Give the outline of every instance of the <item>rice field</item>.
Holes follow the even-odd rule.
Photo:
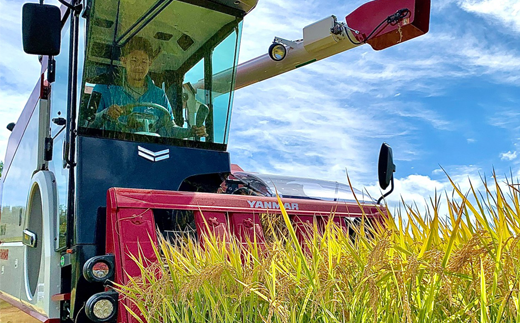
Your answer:
[[[234,240],[224,243],[211,236],[203,237],[203,247],[191,239],[175,245],[161,237],[156,251],[160,262],[151,266],[142,259],[134,258],[141,266],[142,276],[117,289],[134,303],[135,316],[139,321],[158,322],[494,322],[520,322],[520,188],[511,181],[503,183],[495,179],[493,183],[484,183],[484,190],[463,192],[453,182],[453,192],[431,197],[429,209],[422,214],[415,207],[405,206],[387,217],[384,224],[361,224],[352,235],[337,227],[330,220],[323,233],[311,233],[302,248],[287,214],[269,221],[264,226],[270,237],[268,245],[262,249],[252,241],[245,246]],[[448,214],[439,214],[442,205],[447,206]],[[139,309],[143,316],[136,315]]]

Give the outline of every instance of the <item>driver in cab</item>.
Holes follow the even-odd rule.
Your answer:
[[[95,118],[89,127],[123,132],[133,132],[156,133],[161,136],[181,138],[186,138],[196,136],[200,137],[207,136],[204,126],[193,126],[189,129],[179,127],[174,124],[172,109],[165,92],[154,84],[148,73],[150,67],[153,61],[153,49],[151,43],[145,38],[136,36],[129,40],[122,50],[122,55],[120,59],[123,68],[120,84],[112,85],[99,84],[94,87],[93,94],[97,92],[100,98],[98,103]]]

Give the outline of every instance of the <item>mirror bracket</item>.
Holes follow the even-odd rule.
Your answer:
[[[83,8],[81,1],[78,1],[79,3],[75,5],[72,4],[64,0],[58,0],[58,1],[70,10],[73,11],[76,16],[78,16],[81,12]]]
[[[378,170],[379,184],[382,190],[385,190],[391,183],[391,188],[389,192],[386,193],[378,199],[377,204],[379,204],[384,198],[392,193],[394,189],[394,178],[393,174],[396,169],[395,165],[393,161],[393,156],[391,147],[386,143],[382,143],[379,156],[378,166]]]
[[[56,78],[56,62],[53,56],[49,56],[47,71],[47,81],[50,83],[54,83]]]
[[[379,205],[384,198],[388,196],[393,192],[394,188],[394,179],[392,176],[391,183],[391,188],[388,192],[384,194],[378,199],[377,204]]]

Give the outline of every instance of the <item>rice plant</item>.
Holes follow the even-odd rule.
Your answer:
[[[453,195],[433,196],[425,217],[417,209],[406,205],[393,215],[389,214],[383,224],[362,223],[351,235],[329,221],[323,233],[312,232],[302,248],[284,208],[277,224],[263,223],[264,231],[271,232],[267,245],[261,248],[253,242],[243,244],[232,238],[223,242],[210,235],[202,237],[202,243],[191,240],[175,245],[160,237],[156,253],[159,263],[147,267],[143,259],[135,257],[142,270],[142,277],[117,288],[136,305],[131,308],[137,319],[149,322],[400,322],[520,322],[520,190],[511,181],[503,185],[496,179],[492,184],[485,183],[481,194],[472,187],[469,192],[463,192],[453,183]],[[447,205],[448,215],[439,215],[441,202]]]

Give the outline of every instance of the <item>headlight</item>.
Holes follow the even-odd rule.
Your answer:
[[[269,48],[268,52],[270,57],[275,61],[280,61],[284,59],[286,57],[287,51],[286,47],[282,44],[278,43],[273,43]]]
[[[83,275],[87,281],[92,282],[104,282],[107,280],[113,279],[115,266],[114,263],[114,255],[104,255],[90,258],[83,266]]]
[[[103,292],[95,294],[89,298],[86,304],[85,310],[87,317],[91,320],[95,322],[107,322],[112,321],[116,318],[117,314],[118,302],[118,293],[113,291]]]

